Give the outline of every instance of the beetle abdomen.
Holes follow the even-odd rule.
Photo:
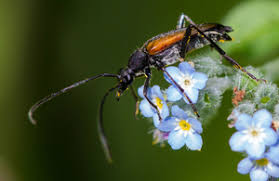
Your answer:
[[[166,36],[162,36],[162,37],[149,42],[146,47],[147,52],[151,55],[154,55],[168,48],[178,42],[182,40],[184,36],[186,30],[182,31],[178,31],[173,33]]]

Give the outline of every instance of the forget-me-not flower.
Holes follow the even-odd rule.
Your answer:
[[[202,146],[203,142],[202,143],[202,138],[199,133],[202,133],[202,126],[200,122],[193,118],[187,116],[187,114],[181,109],[178,106],[174,105],[176,106],[172,106],[171,112],[173,117],[169,117],[162,121],[158,127],[161,131],[168,132],[169,132],[168,138],[168,142],[172,148],[172,149],[176,150],[181,148],[185,145],[191,150],[200,150]]]
[[[164,119],[169,115],[168,105],[167,107],[167,105],[164,97],[158,85],[154,85],[153,87],[148,89],[147,93],[147,97],[151,100],[154,105],[156,105],[163,120]],[[138,89],[138,93],[141,98],[143,98],[143,99],[140,103],[139,108],[141,112],[144,117],[153,117],[154,126],[156,127],[158,126],[160,122],[157,112],[157,110],[151,106],[151,105],[144,96],[143,93],[143,86],[142,86]]]
[[[250,173],[250,177],[252,181],[267,181],[269,177],[279,178],[279,166],[274,163],[273,160],[266,157],[265,157],[255,160],[248,157],[246,157],[246,158],[240,161],[237,168],[238,172],[242,174],[246,174]]]
[[[198,99],[199,91],[200,90],[204,88],[208,79],[207,75],[203,73],[197,72],[195,70],[190,64],[186,62],[181,62],[183,63],[180,63],[178,68],[173,66],[167,67],[166,70],[170,75],[184,91],[188,96],[192,102],[192,103],[196,103]],[[167,90],[166,93],[169,101],[177,101],[181,99],[183,97],[186,103],[189,104],[189,101],[185,98],[181,92],[176,86],[173,81],[170,80],[165,73],[165,78],[168,82],[172,84]]]
[[[247,114],[240,114],[236,120],[235,127],[239,132],[234,133],[229,142],[230,146],[233,151],[240,151],[238,152],[246,151],[249,156],[254,159],[261,158],[265,151],[266,146],[270,146],[275,144],[278,138],[278,136],[275,131],[271,128],[272,120],[272,115],[267,110],[263,109],[254,113],[253,117]]]
[[[278,142],[276,145],[270,147],[270,148],[266,154],[266,157],[271,160],[276,164],[279,165],[279,139]]]

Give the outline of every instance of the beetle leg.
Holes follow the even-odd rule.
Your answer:
[[[140,103],[137,95],[132,85],[130,85],[130,88],[132,95],[134,98],[136,102],[135,119],[136,118],[137,120],[137,116],[139,112],[139,103]]]
[[[184,90],[171,76],[165,69],[164,67],[160,69],[165,73],[165,74],[175,85],[180,91],[183,95],[188,101],[192,108],[194,112],[197,116],[198,117],[200,117],[200,115],[199,115],[197,110],[195,106],[189,97]]]
[[[184,16],[186,16],[182,13],[179,17],[177,24],[176,29],[180,29],[185,27],[185,23]]]
[[[192,32],[193,27],[190,23],[186,29],[186,31],[182,40],[182,43],[180,53],[181,59],[183,60],[185,59],[186,49],[188,44],[189,44],[191,36],[191,32]]]
[[[151,72],[149,68],[148,67],[145,71],[146,77],[146,81],[145,79],[144,85],[143,94],[146,99],[149,103],[157,112],[159,119],[160,120],[162,120],[162,118],[159,111],[158,107],[148,98],[147,93],[149,86],[151,76]]]
[[[240,70],[246,74],[251,78],[254,80],[258,81],[262,81],[266,82],[267,81],[263,79],[259,79],[254,76],[254,75],[249,72],[244,68],[236,61],[226,54],[226,52],[221,48],[210,38],[200,30],[194,22],[186,15],[184,15],[184,21],[182,21],[182,25],[183,23],[184,25],[185,21],[189,22],[192,27],[194,28],[209,41],[211,45],[218,53],[235,67],[235,68]]]

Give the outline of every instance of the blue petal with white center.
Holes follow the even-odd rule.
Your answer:
[[[165,69],[175,82],[171,81],[170,77],[168,77],[166,73],[164,74],[165,78],[168,82],[172,84],[166,92],[169,100],[172,101],[177,101],[181,99],[183,97],[184,101],[188,104],[190,103],[183,93],[186,93],[192,103],[196,103],[198,99],[199,91],[200,90],[204,88],[205,88],[208,78],[206,74],[199,72],[195,72],[195,70],[190,64],[186,62],[183,62],[179,64],[179,68],[173,67],[174,66],[168,67]],[[178,90],[178,84],[183,90],[182,92],[179,88]]]
[[[279,167],[266,157],[266,155],[265,155],[261,158],[256,160],[249,157],[247,157],[239,162],[237,171],[242,174],[248,174],[250,171],[250,177],[252,181],[267,181],[269,177],[279,178]]]
[[[200,134],[202,131],[202,127],[200,122],[193,118],[189,117],[188,116],[184,111],[177,106],[172,106],[171,110],[173,117],[170,117],[161,122],[159,126],[158,127],[159,130],[166,132],[170,132],[169,136],[168,137],[168,142],[172,148],[172,149],[176,150],[181,148],[185,145],[191,150],[200,150],[202,146],[203,142],[201,137]]]
[[[278,136],[273,129],[269,128],[271,127],[272,116],[267,110],[263,109],[254,113],[253,117],[246,114],[239,114],[236,121],[235,126],[238,132],[234,133],[229,142],[232,150],[241,152],[244,151],[252,158],[258,159],[262,157],[265,151],[267,146],[270,146],[276,143]]]
[[[151,88],[148,88],[147,92],[147,96],[150,100],[158,109],[161,117],[164,119],[167,117],[168,117],[169,113],[168,107],[159,86],[157,85],[156,85]],[[138,93],[140,97],[144,98],[140,103],[139,108],[141,112],[141,114],[145,117],[153,117],[153,122],[155,127],[157,127],[158,126],[160,122],[157,111],[147,100],[144,96],[143,91],[143,86],[142,86],[138,89]]]

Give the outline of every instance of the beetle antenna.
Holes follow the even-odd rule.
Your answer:
[[[97,124],[98,128],[98,132],[100,140],[104,150],[104,152],[108,162],[111,163],[112,163],[112,160],[110,148],[108,144],[108,142],[105,134],[103,120],[103,108],[106,98],[111,92],[115,90],[115,89],[120,87],[120,84],[119,84],[114,87],[111,88],[107,91],[102,99],[99,110],[99,118]]]
[[[57,92],[51,94],[45,97],[34,104],[29,110],[28,114],[29,120],[30,120],[32,124],[36,124],[37,122],[33,117],[33,113],[42,105],[47,102],[60,95],[69,91],[69,90],[79,86],[88,82],[92,80],[99,79],[97,78],[104,77],[114,77],[119,78],[119,75],[115,74],[114,74],[105,73],[101,74],[94,76],[85,79],[77,82],[60,90]]]

